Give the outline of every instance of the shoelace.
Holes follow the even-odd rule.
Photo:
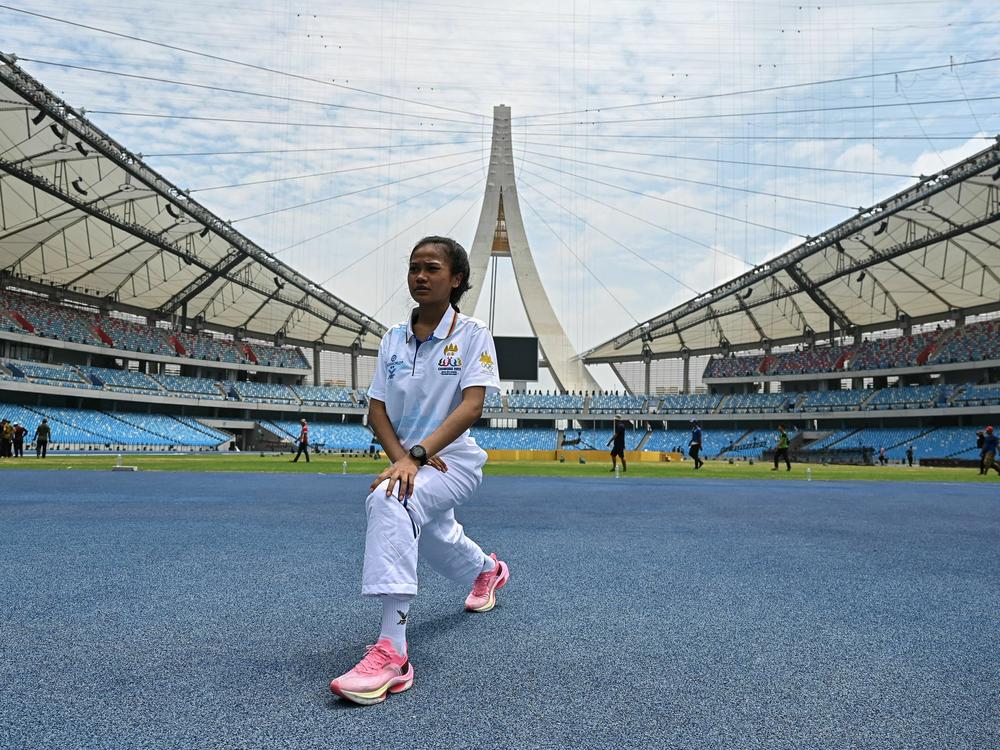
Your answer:
[[[383,668],[386,664],[392,660],[392,656],[381,644],[367,645],[365,655],[356,667],[357,671],[362,672],[369,673],[377,671]]]
[[[499,570],[499,563],[497,563],[495,568],[491,571],[484,572],[478,575],[474,582],[472,593],[475,596],[483,596],[487,592],[490,580],[494,576],[498,574]]]

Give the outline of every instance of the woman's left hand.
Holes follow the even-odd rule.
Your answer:
[[[407,454],[380,473],[371,486],[371,490],[375,490],[382,481],[389,480],[386,490],[386,496],[392,496],[394,487],[398,484],[397,497],[401,500],[408,498],[412,495],[416,475],[420,467],[418,463]]]

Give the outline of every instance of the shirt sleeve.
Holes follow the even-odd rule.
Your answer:
[[[496,350],[492,335],[485,326],[476,331],[470,338],[470,342],[467,352],[468,359],[463,363],[462,374],[460,384],[462,390],[474,386],[486,386],[486,396],[499,392],[500,388]]]
[[[391,333],[391,329],[383,337],[380,344],[374,375],[371,383],[367,392],[369,399],[375,399],[384,402],[386,401],[386,387],[385,364],[384,356],[387,349],[387,340]]]

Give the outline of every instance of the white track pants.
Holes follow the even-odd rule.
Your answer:
[[[405,504],[395,497],[386,495],[387,480],[381,483],[366,499],[367,521],[366,545],[362,581],[362,594],[367,596],[388,595],[416,595],[418,557],[426,561],[433,570],[454,581],[470,586],[481,570],[485,559],[481,548],[465,535],[463,528],[455,519],[454,509],[469,499],[481,483],[485,452],[476,447],[442,456],[449,469],[445,473],[428,466],[422,467],[416,475],[414,492]]]

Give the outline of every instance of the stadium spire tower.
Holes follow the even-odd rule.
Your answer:
[[[510,107],[499,105],[494,108],[491,154],[484,199],[481,214],[470,254],[470,276],[474,287],[468,292],[469,310],[474,311],[484,287],[490,258],[510,257],[520,296],[531,327],[550,371],[558,386],[564,391],[599,390],[599,386],[583,364],[556,316],[540,279],[526,235],[518,200],[514,169]],[[491,288],[491,325],[495,293],[495,261]]]

